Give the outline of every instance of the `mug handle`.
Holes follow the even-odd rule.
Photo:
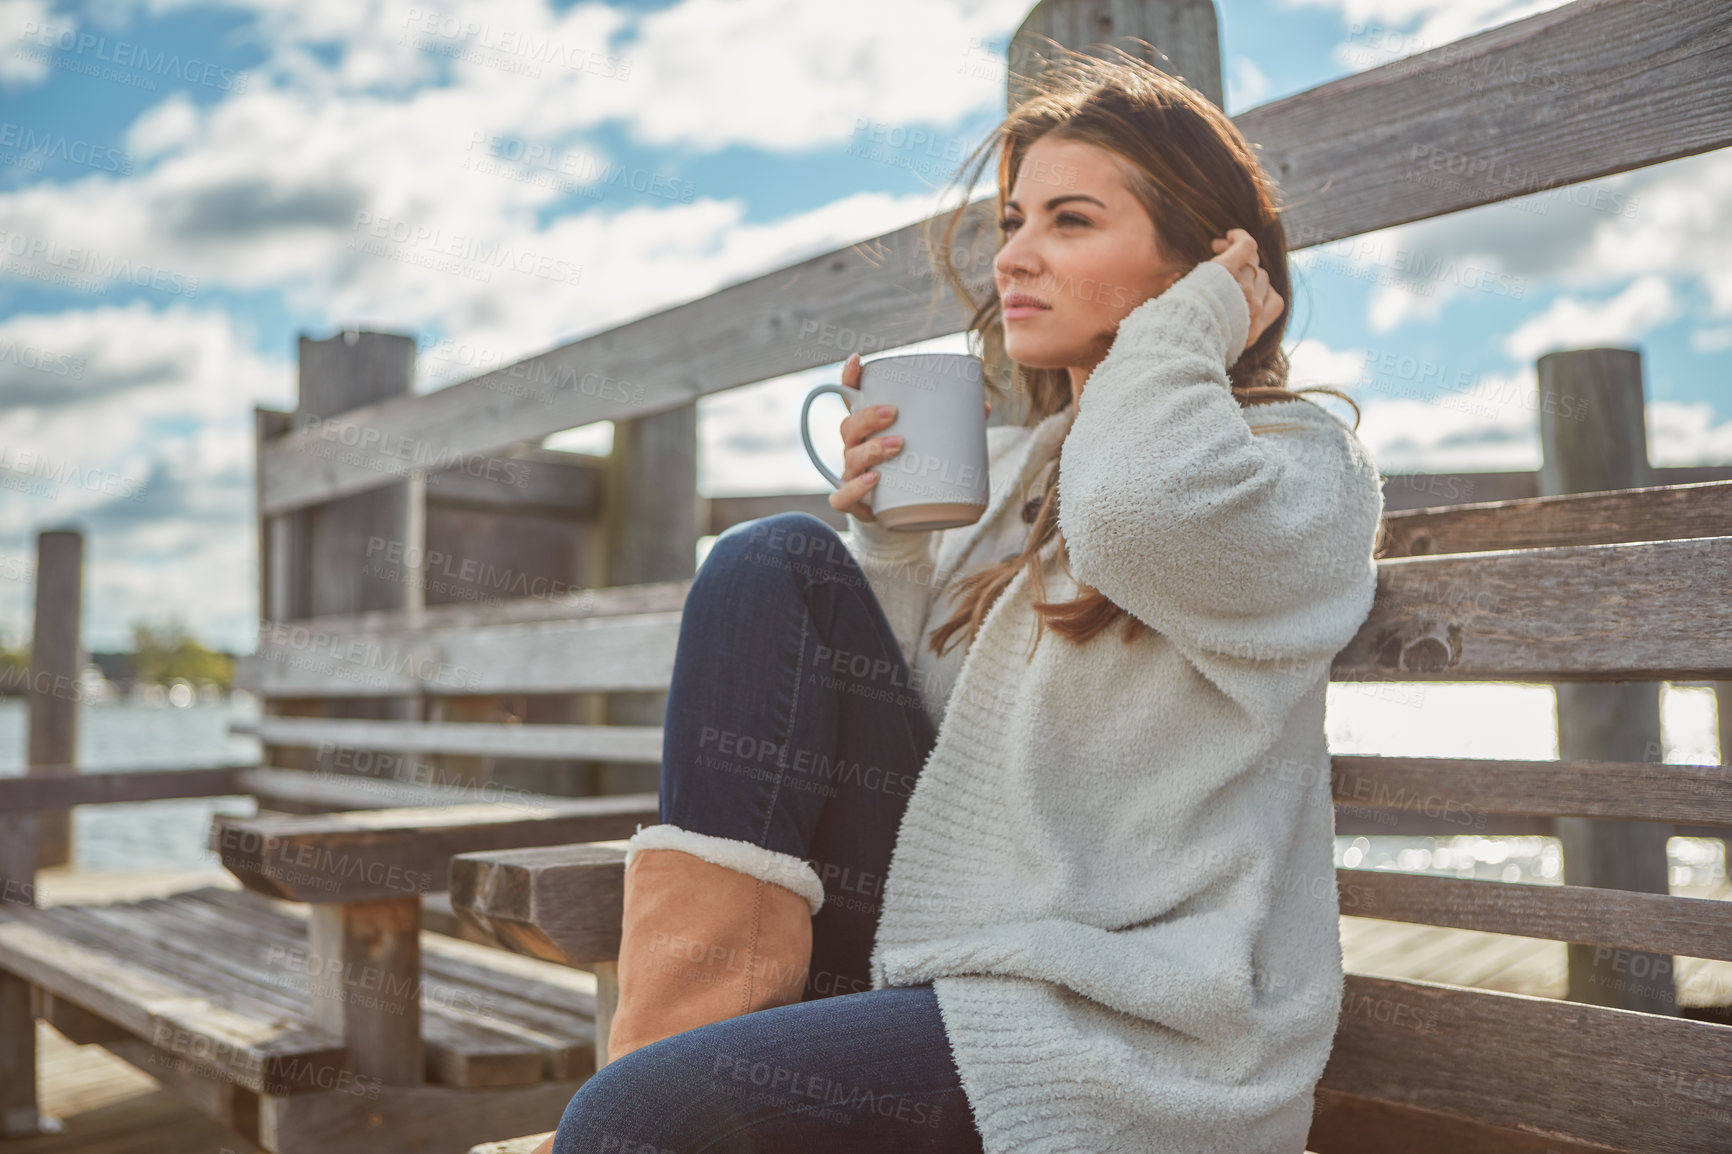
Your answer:
[[[849,392],[840,385],[831,383],[817,386],[808,393],[803,404],[800,419],[800,427],[805,448],[811,461],[820,473],[836,488],[840,488],[844,482],[821,461],[810,436],[809,423],[809,412],[811,405],[816,398],[827,393],[833,393],[841,398],[851,414],[853,410],[849,402]]]

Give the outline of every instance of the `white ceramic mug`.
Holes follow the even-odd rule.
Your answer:
[[[985,511],[989,496],[984,379],[981,359],[973,355],[928,353],[892,356],[861,363],[858,398],[862,405],[892,404],[897,408],[893,422],[872,436],[902,435],[903,449],[876,465],[881,477],[863,499],[879,523],[892,530],[921,531],[974,524]],[[805,398],[800,421],[805,448],[816,468],[836,488],[844,483],[820,459],[809,432],[809,413],[813,400],[826,393],[836,393],[852,411],[855,391],[834,383],[815,387]]]

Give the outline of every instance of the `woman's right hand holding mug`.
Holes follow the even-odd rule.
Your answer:
[[[861,501],[878,480],[879,472],[874,466],[902,450],[901,436],[873,438],[873,434],[895,421],[895,406],[885,405],[866,407],[849,404],[850,413],[839,425],[844,447],[843,484],[828,496],[829,504],[837,510],[852,514],[861,521],[875,521],[875,513]],[[841,376],[842,387],[858,390],[861,371],[859,353],[853,353],[844,364]]]
[[[896,407],[892,405],[861,407],[850,405],[850,414],[839,424],[844,447],[843,484],[829,495],[828,500],[832,507],[865,522],[876,521],[875,513],[863,503],[863,498],[877,483],[879,476],[878,464],[900,452],[903,446],[903,438],[898,435],[875,437],[875,433],[896,421]],[[844,364],[841,376],[842,387],[858,390],[861,371],[859,353],[853,353]],[[991,404],[989,399],[984,405],[989,416]]]

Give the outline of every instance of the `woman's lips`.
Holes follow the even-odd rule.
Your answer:
[[[1050,307],[1029,294],[1021,292],[1011,292],[1005,296],[1002,308],[1002,315],[1005,320],[1022,319],[1040,315],[1050,311]]]

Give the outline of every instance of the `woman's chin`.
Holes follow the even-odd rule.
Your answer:
[[[1044,342],[1020,341],[1007,339],[1005,345],[1005,355],[1026,369],[1064,369],[1078,362],[1078,357],[1068,350],[1059,350]]]

